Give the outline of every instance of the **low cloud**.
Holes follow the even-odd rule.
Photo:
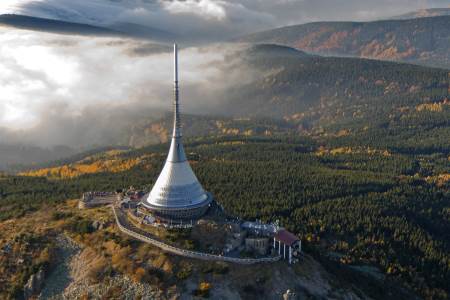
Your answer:
[[[125,129],[142,122],[148,122],[171,109],[172,97],[173,66],[172,47],[156,45],[130,39],[78,37],[0,28],[0,115],[0,143],[22,143],[42,146],[67,145],[73,147],[83,147],[124,142]],[[180,49],[180,72],[182,107],[184,112],[198,114],[206,114],[212,111],[219,100],[222,91],[232,85],[252,80],[252,76],[230,58],[238,45],[217,44],[204,47],[193,47]]]
[[[172,94],[172,58],[171,47],[132,39],[83,37],[43,33],[0,27],[0,144],[11,143],[32,144],[47,147],[62,144],[74,147],[86,147],[111,143],[120,143],[124,128],[128,128],[134,124],[160,116],[171,108]],[[213,112],[218,101],[223,98],[223,91],[231,86],[248,82],[254,78],[254,73],[242,67],[233,55],[236,45],[212,44],[236,36],[280,26],[325,20],[362,20],[377,19],[417,9],[443,6],[446,1],[396,0],[365,1],[359,0],[177,0],[170,1],[148,0],[1,0],[0,13],[16,13],[93,24],[106,25],[119,22],[133,22],[173,32],[198,46],[182,48],[180,57],[182,88],[181,95],[184,112],[199,114]],[[197,41],[209,42],[200,47]]]

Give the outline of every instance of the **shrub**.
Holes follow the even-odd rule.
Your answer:
[[[19,299],[22,297],[23,293],[23,288],[19,285],[21,284],[15,284],[11,286],[11,287],[8,291],[8,297],[11,299]]]
[[[192,273],[192,271],[187,269],[183,269],[178,272],[177,273],[176,275],[179,280],[184,280],[188,278]]]
[[[216,262],[214,265],[213,272],[216,274],[224,274],[228,273],[229,269],[229,267],[226,263],[220,262]]]
[[[188,250],[192,250],[195,249],[195,242],[191,240],[184,240],[184,244],[183,247]]]
[[[183,280],[187,279],[192,273],[192,264],[183,264],[182,269],[178,271],[176,275],[178,279]]]
[[[193,291],[193,295],[196,296],[205,297],[209,297],[211,286],[211,284],[207,282],[201,282],[196,290]]]
[[[134,281],[138,282],[142,282],[145,278],[147,274],[146,270],[144,268],[140,267],[138,267],[135,271],[132,277]]]
[[[84,234],[93,232],[93,228],[90,221],[89,220],[79,219],[73,219],[67,226],[66,228],[71,231],[78,234]]]
[[[214,270],[214,265],[210,263],[207,264],[202,266],[201,268],[201,272],[205,274],[210,273],[212,273]]]
[[[112,268],[108,261],[104,258],[102,256],[102,258],[95,260],[92,264],[88,272],[87,276],[90,281],[94,283],[97,283],[101,281],[106,276],[111,274],[112,272]]]
[[[72,216],[72,213],[61,212],[59,211],[54,211],[52,214],[52,220],[57,221],[57,220],[66,219]]]
[[[134,269],[134,262],[129,258],[131,251],[131,247],[127,246],[127,247],[122,248],[113,254],[111,258],[112,262],[114,268],[120,272],[123,273],[131,274]]]

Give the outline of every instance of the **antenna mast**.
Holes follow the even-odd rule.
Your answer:
[[[178,75],[178,49],[177,44],[174,44],[174,100],[173,104],[174,108],[174,121],[173,136],[174,138],[178,138],[182,136],[181,131],[180,113],[179,110],[179,96]]]

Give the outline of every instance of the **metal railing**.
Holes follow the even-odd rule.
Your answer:
[[[253,264],[267,262],[274,262],[280,260],[281,256],[258,258],[237,258],[194,251],[184,249],[175,247],[167,244],[154,238],[144,235],[146,233],[141,233],[137,232],[138,229],[131,225],[126,222],[121,222],[120,218],[114,205],[112,205],[112,209],[114,214],[115,219],[119,229],[124,233],[129,235],[141,241],[148,243],[161,249],[164,251],[174,254],[190,258],[206,260],[211,261],[221,261],[242,264]]]

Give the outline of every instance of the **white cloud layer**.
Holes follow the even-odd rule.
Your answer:
[[[173,70],[172,53],[170,47],[162,47],[130,39],[79,37],[0,28],[0,126],[9,130],[24,130],[20,136],[24,142],[42,145],[64,144],[73,146],[79,143],[83,145],[94,144],[101,139],[106,129],[111,135],[115,126],[151,119],[155,112],[171,110]],[[225,55],[228,50],[227,46],[212,45],[207,47],[182,49],[180,55],[180,72],[183,106],[185,112],[205,114],[214,100],[214,94],[228,84],[233,84],[233,71],[224,76]],[[2,138],[0,129],[0,143],[5,142]],[[149,114],[147,119],[144,112]]]

